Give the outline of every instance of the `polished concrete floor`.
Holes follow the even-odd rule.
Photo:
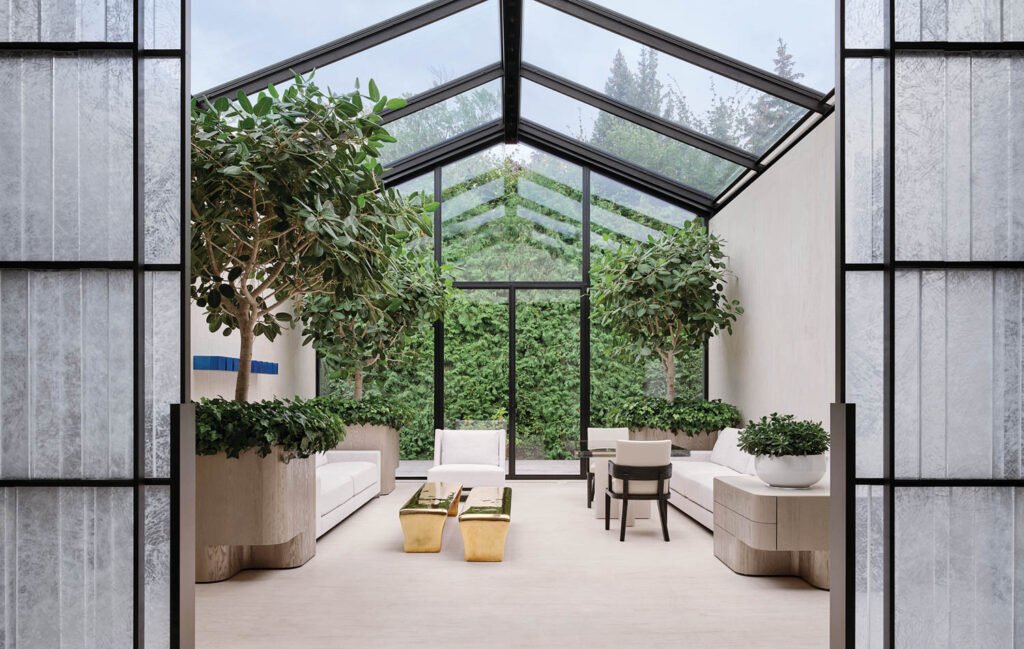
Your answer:
[[[417,485],[401,481],[393,494],[374,500],[319,540],[316,557],[300,569],[276,571],[247,571],[226,582],[197,586],[198,646],[205,649],[433,648],[581,648],[822,649],[827,647],[828,595],[795,578],[755,578],[736,575],[713,557],[712,534],[678,511],[670,510],[671,543],[662,542],[657,520],[640,520],[623,543],[586,509],[583,481],[513,482],[513,518],[503,563],[471,564],[462,561],[462,543],[455,518],[447,522],[441,554],[403,554],[397,511]]]

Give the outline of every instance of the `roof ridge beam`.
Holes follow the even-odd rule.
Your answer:
[[[761,166],[754,155],[738,147],[730,145],[665,119],[634,108],[629,105],[535,66],[524,63],[521,70],[522,77],[560,93],[638,125],[749,169],[759,170]]]
[[[536,0],[569,15],[720,75],[819,113],[827,112],[823,93],[797,83],[656,28],[586,0]]]
[[[207,90],[196,95],[213,101],[220,97],[233,98],[239,90],[248,94],[263,90],[270,84],[289,80],[296,74],[305,74],[314,69],[328,65],[455,14],[487,0],[435,0],[339,39],[284,60]]]
[[[520,70],[522,65],[523,17],[523,0],[499,0],[500,6],[502,64],[503,70],[502,117],[504,125],[505,143],[514,143],[518,141],[518,133],[521,111],[521,89]]]

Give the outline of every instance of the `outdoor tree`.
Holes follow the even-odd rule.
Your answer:
[[[732,324],[743,311],[740,303],[724,296],[727,268],[722,247],[724,242],[699,223],[692,220],[679,229],[657,238],[651,237],[646,241],[623,245],[602,255],[595,268],[593,290],[595,313],[599,322],[619,334],[641,358],[654,355],[662,362],[666,377],[666,400],[672,402],[675,398],[675,372],[677,359],[684,351],[699,349],[713,336],[723,331],[731,333]]]
[[[383,283],[366,296],[338,299],[335,292],[307,295],[300,310],[304,333],[304,344],[312,343],[330,371],[352,379],[354,400],[363,399],[364,373],[370,368],[396,362],[412,351],[409,344],[420,333],[442,317],[451,292],[451,280],[446,269],[437,265],[432,259],[402,250],[393,261]]]
[[[253,101],[241,92],[233,103],[222,97],[209,105],[193,100],[191,116],[192,168],[191,215],[192,298],[205,312],[210,331],[240,332],[239,368],[234,397],[239,402],[247,398],[255,336],[274,339],[293,318],[283,307],[308,295],[324,294],[345,302],[369,300],[383,283],[394,252],[425,226],[423,210],[382,185],[383,170],[377,159],[382,145],[394,140],[381,125],[380,112],[404,105],[404,100],[384,98],[371,80],[366,97],[357,94],[339,95],[319,90],[309,74],[280,92],[272,86]]]

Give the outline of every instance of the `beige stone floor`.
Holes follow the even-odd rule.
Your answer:
[[[821,649],[827,647],[828,595],[795,578],[742,577],[733,573],[713,556],[711,534],[680,512],[670,508],[670,543],[662,542],[656,519],[638,521],[623,543],[585,508],[583,481],[513,482],[513,519],[503,564],[469,564],[462,561],[462,544],[455,519],[448,519],[441,554],[405,555],[396,511],[417,485],[400,481],[395,491],[368,504],[319,540],[316,557],[298,570],[247,571],[226,582],[197,586],[198,647],[209,649],[355,648],[376,649],[532,648]]]

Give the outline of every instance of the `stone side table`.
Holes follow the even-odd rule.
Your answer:
[[[770,487],[755,476],[721,476],[714,480],[714,555],[736,573],[747,575],[797,575],[813,586],[827,590],[829,586],[829,487],[820,483],[808,489],[785,489]]]

